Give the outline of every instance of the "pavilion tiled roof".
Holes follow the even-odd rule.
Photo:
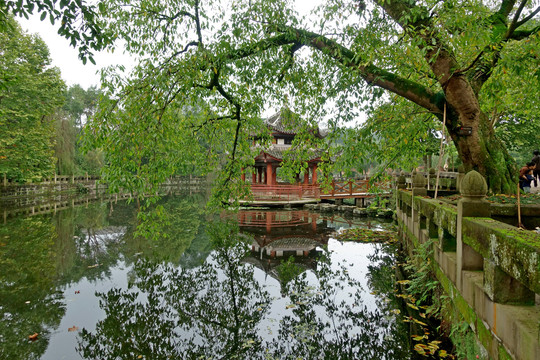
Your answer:
[[[257,157],[261,156],[265,153],[279,160],[283,160],[285,152],[291,149],[291,145],[282,145],[272,144],[269,148],[264,148],[258,145],[256,147],[260,149],[260,151]],[[303,160],[309,161],[317,159],[322,155],[322,151],[318,149],[308,149],[308,158]],[[294,152],[291,152],[288,156],[294,160],[301,155]]]
[[[287,108],[283,108],[273,115],[264,120],[264,122],[271,130],[277,131],[281,133],[290,135],[294,135],[300,132],[302,128],[301,124],[301,120],[299,116]],[[328,132],[326,130],[322,130],[317,127],[314,132],[315,136],[322,138],[326,136]]]
[[[310,248],[314,248],[321,245],[321,243],[312,238],[302,237],[288,237],[284,238],[277,239],[265,246],[275,249],[277,248],[282,249],[290,249],[292,250]]]

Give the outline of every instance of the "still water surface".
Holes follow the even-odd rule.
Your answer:
[[[393,288],[393,250],[382,244],[343,243],[334,239],[335,233],[352,226],[388,229],[391,224],[357,219],[329,218],[317,213],[300,210],[289,211],[249,210],[218,216],[203,214],[203,196],[187,195],[162,200],[159,209],[162,213],[160,220],[146,219],[151,226],[142,237],[136,231],[136,223],[142,221],[133,203],[96,203],[47,215],[12,218],[0,227],[0,359],[384,359],[406,359],[411,357],[408,331],[396,315]],[[31,342],[27,336],[38,333],[37,339]]]

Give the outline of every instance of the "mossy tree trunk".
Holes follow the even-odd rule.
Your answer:
[[[476,170],[485,176],[489,189],[495,193],[504,193],[511,194],[516,191],[515,185],[518,178],[518,171],[514,160],[509,154],[505,146],[499,139],[495,137],[493,129],[485,114],[481,113],[478,120],[469,123],[468,125],[473,125],[474,129],[471,135],[461,135],[458,128],[453,127],[452,122],[447,125],[447,129],[454,143],[465,168],[465,171]]]

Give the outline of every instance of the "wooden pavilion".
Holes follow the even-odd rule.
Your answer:
[[[300,118],[287,108],[282,108],[279,112],[264,120],[264,123],[270,133],[273,143],[269,146],[263,146],[260,144],[261,136],[253,136],[253,145],[259,152],[255,159],[254,169],[251,181],[253,186],[271,188],[279,185],[277,178],[277,169],[280,167],[286,152],[291,149],[292,144],[295,137],[299,132],[302,125]],[[309,149],[307,158],[302,160],[307,161],[307,167],[303,176],[303,181],[301,181],[300,174],[297,174],[297,184],[310,185],[317,185],[317,166],[321,162],[320,151],[316,149]],[[310,130],[315,137],[320,138],[325,138],[325,133],[318,128]],[[245,173],[242,178],[245,182]]]

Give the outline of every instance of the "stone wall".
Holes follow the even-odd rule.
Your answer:
[[[430,239],[434,240],[434,272],[451,299],[456,315],[469,323],[471,329],[493,359],[512,359],[535,360],[540,358],[540,234],[532,231],[522,230],[491,218],[490,204],[484,200],[488,187],[478,172],[469,172],[461,181],[462,198],[456,206],[437,200],[426,198],[426,187],[420,176],[413,178],[412,190],[397,190],[397,216],[401,238],[409,252]]]

